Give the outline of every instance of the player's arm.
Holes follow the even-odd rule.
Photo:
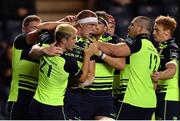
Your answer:
[[[131,52],[130,51],[129,46],[125,43],[112,44],[110,43],[105,43],[97,41],[92,41],[97,44],[97,45],[100,50],[108,55],[114,56],[117,57],[122,57],[130,55]]]
[[[178,49],[176,47],[172,46],[168,47],[166,50],[166,54],[164,55],[167,61],[165,66],[165,70],[160,71],[159,73],[160,77],[158,77],[162,80],[165,80],[173,78],[176,73],[178,65],[178,62],[177,62],[179,58]]]
[[[80,82],[82,83],[86,81],[88,80],[86,79],[90,79],[93,78],[94,73],[94,69],[93,64],[94,66],[95,61],[90,61],[90,57],[96,53],[97,47],[93,46],[95,45],[91,45],[87,48],[85,48],[84,52],[84,56],[82,68],[83,73],[79,79]]]
[[[27,36],[26,40],[27,44],[31,45],[35,44],[38,40],[39,32],[44,29],[51,30],[55,30],[55,29],[59,24],[70,23],[68,22],[43,22],[45,23],[41,23],[36,30],[33,31],[28,33]]]
[[[154,90],[156,90],[158,85],[159,76],[159,72],[158,71],[154,71],[151,75],[152,83],[153,81]]]
[[[94,81],[95,75],[95,66],[96,64],[95,60],[91,60],[90,62],[89,69],[88,73],[87,80],[91,82]]]
[[[43,23],[38,26],[38,29],[35,30],[31,32],[27,33],[23,33],[16,37],[14,43],[16,49],[24,49],[28,46],[32,46],[33,45],[39,41],[39,34],[43,29],[47,29],[51,30],[52,29],[56,29],[54,28],[62,22],[53,22],[55,23],[51,22],[45,22],[47,23]]]
[[[105,43],[93,40],[90,40],[98,46],[99,50],[100,50],[106,54],[114,57],[125,57],[130,55],[130,54],[138,52],[141,49],[142,43],[141,39],[137,39],[127,38],[125,41],[117,44]]]
[[[33,58],[38,59],[44,55],[50,56],[54,56],[59,55],[63,53],[62,49],[60,47],[56,47],[55,44],[55,42],[50,45],[46,47],[43,47],[38,44],[34,45],[31,49],[29,53],[29,56]]]
[[[89,70],[87,76],[87,77],[84,82],[80,83],[80,86],[87,86],[91,84],[94,80],[95,76],[95,64],[96,64],[95,60],[91,60],[89,66]]]
[[[118,57],[120,58],[114,57],[107,55],[101,51],[99,51],[97,55],[98,56],[109,65],[114,68],[118,70],[123,70],[125,66],[125,57]]]
[[[176,63],[172,61],[166,64],[166,70],[162,71],[159,72],[159,79],[161,80],[165,80],[173,78],[176,73],[177,63]]]
[[[93,48],[95,47],[91,46],[87,48],[84,51],[84,57],[82,67],[80,70],[76,60],[75,59],[71,57],[70,59],[70,57],[66,59],[65,68],[64,66],[65,71],[69,73],[69,78],[74,79],[72,80],[77,80],[82,83],[86,81],[88,74],[89,68],[90,58],[95,52]]]
[[[60,23],[61,22],[44,22],[46,23],[41,23],[36,30],[33,31],[28,33],[27,36],[26,40],[27,44],[32,45],[34,44],[38,41],[39,37],[38,39],[39,35],[40,32],[42,32],[40,31],[44,29],[51,30],[55,29]]]

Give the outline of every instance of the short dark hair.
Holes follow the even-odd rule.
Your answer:
[[[107,13],[104,11],[97,11],[95,12],[98,18],[102,18],[108,22],[108,20]]]
[[[138,21],[150,34],[152,32],[153,24],[152,20],[148,17],[144,16],[139,16],[135,18],[139,20]]]

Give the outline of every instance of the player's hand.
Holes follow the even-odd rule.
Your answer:
[[[158,71],[154,71],[151,76],[151,78],[153,82],[157,82],[158,81],[160,76]]]
[[[76,16],[72,15],[71,15],[64,17],[64,18],[57,21],[58,22],[66,22],[72,26],[76,26],[77,24]]]
[[[88,38],[91,43],[97,43],[97,41],[95,37],[91,36]]]
[[[99,50],[96,44],[94,43],[90,43],[89,47],[87,47],[84,49],[84,53],[90,55],[91,56],[98,52]]]
[[[75,22],[76,20],[76,16],[70,15],[71,16],[66,16],[66,18],[65,18],[67,22]]]
[[[83,87],[91,85],[94,81],[94,78],[90,80],[86,80],[85,82],[81,83],[79,83],[79,87]]]
[[[154,90],[157,90],[158,84],[158,82],[153,82]]]
[[[69,15],[65,17],[62,19],[64,22],[72,22],[76,21],[76,16],[73,15]]]
[[[153,82],[154,90],[156,90],[158,85],[159,76],[160,76],[158,71],[154,71],[151,76],[151,78]]]
[[[57,56],[63,54],[63,52],[62,48],[58,47],[55,46],[56,42],[55,42],[50,45],[51,46],[45,47],[43,48],[43,52],[45,55],[52,56]]]

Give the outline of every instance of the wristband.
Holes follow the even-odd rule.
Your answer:
[[[101,60],[102,58],[103,60],[106,56],[106,54],[102,52]]]
[[[104,52],[100,51],[96,54],[98,57],[102,57],[103,53]]]
[[[97,56],[101,58],[102,59],[104,59],[106,56],[106,54],[101,51],[100,50],[97,54]]]

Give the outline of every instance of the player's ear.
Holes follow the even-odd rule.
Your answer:
[[[139,26],[136,28],[138,33],[140,33],[143,29],[143,27]]]
[[[164,31],[164,33],[166,36],[170,36],[170,30],[168,29]]]
[[[105,32],[109,29],[108,28],[106,25],[104,28],[104,32]]]
[[[66,38],[62,38],[62,42],[64,45],[67,41],[67,39]]]
[[[25,27],[22,27],[22,32],[25,32]]]
[[[78,25],[82,28],[83,25],[81,24]]]

